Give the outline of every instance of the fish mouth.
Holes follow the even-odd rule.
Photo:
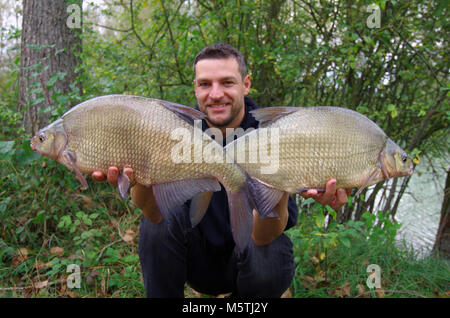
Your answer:
[[[37,151],[36,148],[35,137],[33,137],[30,142],[30,148],[34,151],[36,152]]]

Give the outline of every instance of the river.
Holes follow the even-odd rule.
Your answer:
[[[414,248],[418,255],[423,257],[429,254],[433,247],[435,240],[440,218],[441,205],[443,200],[446,171],[437,161],[432,163],[437,173],[432,173],[431,164],[424,161],[417,165],[399,205],[395,218],[401,225],[396,238],[397,242],[400,243],[404,240],[407,246]]]

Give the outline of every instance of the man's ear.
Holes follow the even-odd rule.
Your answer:
[[[251,79],[250,75],[246,75],[244,79],[244,94],[245,96],[248,95],[251,87]]]

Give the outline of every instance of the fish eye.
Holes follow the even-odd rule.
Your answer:
[[[39,140],[41,143],[45,141],[45,135],[41,134],[39,136]]]
[[[405,162],[407,161],[408,155],[405,153],[403,153],[401,157],[402,161]]]

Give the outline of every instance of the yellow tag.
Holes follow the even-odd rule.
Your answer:
[[[420,157],[417,153],[414,159],[413,158],[413,163],[417,165],[420,163]]]

